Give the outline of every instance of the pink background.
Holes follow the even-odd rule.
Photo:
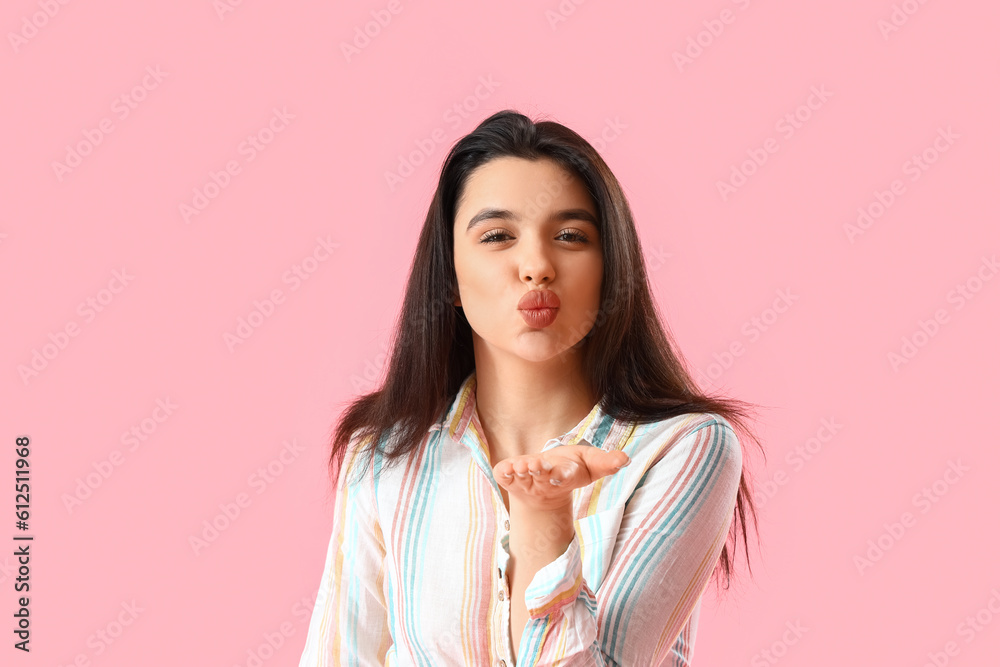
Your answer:
[[[769,457],[752,456],[761,506],[761,549],[726,597],[706,594],[696,646],[697,665],[994,665],[1000,650],[1000,571],[997,567],[997,401],[998,250],[1000,6],[992,2],[763,2],[614,3],[602,2],[410,3],[291,3],[240,2],[221,14],[212,0],[164,2],[13,0],[3,6],[0,262],[3,290],[2,459],[4,498],[0,581],[4,664],[175,665],[297,665],[323,563],[331,522],[326,436],[348,400],[377,382],[418,235],[443,157],[453,143],[491,113],[507,107],[565,123],[596,144],[629,195],[663,315],[704,385],[762,405],[760,429]],[[13,650],[13,442],[18,434],[31,437],[31,654]],[[226,524],[220,505],[240,514],[199,551],[189,543],[210,521]],[[341,50],[367,28],[376,36],[349,58]],[[258,325],[235,347],[226,341],[249,316]],[[742,167],[746,175],[726,197],[717,186]],[[879,215],[851,236],[861,206]],[[386,180],[403,162],[413,167],[392,187]],[[186,220],[197,191],[212,196]]]

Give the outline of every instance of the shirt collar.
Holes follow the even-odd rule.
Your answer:
[[[483,431],[476,409],[476,373],[474,369],[461,384],[444,418],[432,427],[432,430],[445,430],[455,442],[463,442],[486,453],[484,444],[479,436]],[[579,423],[560,437],[549,439],[543,447],[542,451],[561,445],[591,445],[600,446],[616,420],[602,411],[599,401]]]

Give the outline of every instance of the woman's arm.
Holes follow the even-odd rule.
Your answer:
[[[383,590],[385,554],[384,542],[374,503],[374,486],[371,471],[363,481],[353,479],[359,464],[357,450],[349,445],[338,474],[332,531],[319,590],[310,622],[305,646],[299,663],[300,667],[382,666],[392,644]]]
[[[639,475],[637,486],[624,507],[612,561],[596,595],[582,576],[581,545],[575,533],[559,556],[533,573],[523,599],[528,618],[517,646],[517,666],[568,665],[667,665],[673,646],[712,575],[730,527],[742,468],[741,449],[735,434],[729,426],[712,419],[680,434],[665,433],[660,441],[642,443],[631,467],[621,474]],[[525,539],[528,544],[557,546],[560,533],[551,530]]]
[[[574,539],[573,510],[571,499],[562,507],[550,510],[540,510],[514,496],[510,496],[510,517],[511,525],[509,546],[511,557],[508,564],[508,572],[510,585],[511,625],[512,644],[517,658],[522,633],[530,618],[525,596],[528,586],[540,569],[557,559]]]

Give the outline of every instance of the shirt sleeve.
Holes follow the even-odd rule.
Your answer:
[[[332,667],[345,665],[366,667],[385,664],[385,657],[392,645],[383,585],[386,552],[374,502],[374,484],[371,470],[363,480],[356,480],[360,458],[353,439],[338,473],[332,531],[322,576],[299,667]]]
[[[525,593],[529,618],[519,642],[517,666],[666,665],[672,658],[672,648],[710,580],[732,522],[742,469],[741,448],[732,427],[713,418],[678,437],[669,436],[651,445],[648,457],[635,452],[631,466],[644,466],[640,481],[626,503],[611,562],[596,594],[583,578],[580,541],[576,535],[562,555],[536,572]]]

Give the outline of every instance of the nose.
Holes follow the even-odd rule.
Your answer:
[[[551,282],[554,276],[554,268],[544,241],[537,239],[533,241],[523,239],[519,246],[521,253],[519,259],[519,272],[521,280],[525,282],[540,284],[546,282]]]

